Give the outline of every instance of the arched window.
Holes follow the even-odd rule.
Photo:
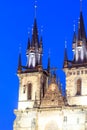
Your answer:
[[[78,79],[77,82],[77,91],[76,95],[81,95],[81,79]]]
[[[28,100],[31,99],[32,86],[30,82],[27,87],[27,98]]]

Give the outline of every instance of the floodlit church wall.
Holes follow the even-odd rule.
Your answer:
[[[71,108],[67,107],[69,108],[61,109],[62,110],[58,109],[56,111],[54,107],[54,110],[51,111],[50,107],[49,110],[45,111],[47,110],[43,111],[43,110],[38,113],[38,130],[51,130],[49,129],[54,130],[85,130],[85,114],[86,114],[84,110]]]
[[[14,122],[13,130],[36,130],[36,125],[37,119],[36,118],[37,112],[35,111],[30,110],[26,110],[24,111],[15,111],[16,117],[15,121]]]
[[[78,68],[80,69],[71,69],[66,71],[65,69],[66,73],[66,83],[67,95],[75,96],[75,94],[77,90],[77,80],[80,79],[81,81],[81,95],[87,95],[87,86],[86,88],[87,84],[87,79],[86,81],[87,77],[87,70],[82,68]]]
[[[71,108],[72,109],[68,108],[64,111],[64,118],[63,129],[61,130],[85,130],[85,112],[83,110]]]
[[[66,93],[65,97],[62,96],[61,91],[56,87],[59,87],[57,83],[53,80],[51,85],[50,86],[47,80],[52,78],[50,74],[50,64],[48,64],[48,67],[45,71],[40,60],[42,60],[42,50],[39,50],[38,51],[38,47],[40,47],[39,49],[42,49],[42,39],[41,41],[41,45],[38,41],[38,30],[36,22],[36,18],[34,21],[33,35],[33,40],[30,41],[28,50],[27,55],[29,59],[28,60],[28,66],[25,66],[25,70],[21,64],[21,60],[19,56],[19,60],[18,70],[19,84],[19,94],[18,109],[14,111],[16,118],[14,122],[13,130],[87,130],[87,67],[86,69],[87,63],[87,59],[85,59],[85,54],[87,54],[86,50],[87,46],[83,46],[84,44],[84,40],[86,44],[87,39],[83,39],[85,38],[84,21],[83,22],[82,10],[80,13],[80,22],[83,24],[79,24],[79,34],[81,34],[80,39],[78,39],[74,34],[73,49],[74,53],[74,57],[73,61],[69,61],[68,59],[66,47],[65,48],[64,69],[64,71],[66,75]],[[36,63],[37,59],[39,64]],[[56,78],[54,74],[55,80]]]
[[[49,129],[54,130],[58,130],[56,129],[61,130],[62,126],[63,117],[62,116],[62,112],[61,111],[57,111],[53,110],[54,111],[49,110],[51,109],[50,107],[47,111],[45,110],[46,111],[41,110],[38,114],[38,130],[51,130]]]
[[[81,68],[77,69],[79,68],[75,69],[77,68],[74,68],[70,69],[65,69],[66,75],[66,90],[67,98],[69,105],[87,105],[87,95],[86,97],[87,93],[87,79],[86,81],[87,77],[87,70],[85,68]],[[78,79],[80,82],[81,88],[79,88],[79,91],[81,91],[79,95],[77,91],[78,91],[77,85],[78,87]]]
[[[40,81],[42,74],[38,73],[29,73],[27,74],[22,74],[21,78],[20,79],[20,85],[19,94],[19,98],[18,109],[24,109],[28,107],[28,108],[32,108],[36,97],[36,100],[40,100],[40,82],[42,81]],[[28,89],[27,91],[28,84],[31,84],[31,88],[32,86],[31,91],[31,99],[26,98],[28,97],[28,91],[27,93]]]

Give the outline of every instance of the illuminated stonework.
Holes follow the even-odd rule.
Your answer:
[[[87,39],[85,34],[85,30],[82,12],[81,10],[80,15],[80,21],[78,33],[78,37],[77,39],[76,34],[74,31],[74,36],[72,48],[73,54],[73,60],[68,60],[67,52],[67,48],[65,46],[65,52],[63,69],[65,73],[66,77],[66,90],[63,96],[62,89],[61,83],[58,80],[55,72],[55,70],[53,74],[51,71],[50,64],[50,60],[48,57],[48,64],[47,69],[43,69],[42,60],[43,47],[42,46],[42,36],[39,41],[39,39],[36,18],[34,20],[33,32],[31,40],[28,37],[28,45],[26,53],[27,59],[27,65],[25,66],[24,67],[21,63],[21,54],[19,54],[18,72],[19,82],[19,90],[18,105],[18,109],[14,110],[16,117],[15,122],[14,120],[13,130],[87,130]]]

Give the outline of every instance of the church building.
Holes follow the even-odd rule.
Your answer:
[[[83,14],[82,10],[80,10],[80,17],[78,25],[78,33],[74,30],[72,46],[73,55],[73,59],[71,60],[68,59],[67,51],[67,47],[65,47],[64,58],[63,68],[62,69],[65,73],[66,91],[64,95],[62,92],[61,84],[57,79],[56,72],[52,73],[51,71],[50,62],[50,58],[48,58],[48,62],[47,69],[43,68],[42,60],[43,50],[43,45],[42,36],[38,36],[38,29],[36,16],[34,19],[32,38],[28,37],[28,43],[26,53],[27,60],[26,65],[22,65],[21,53],[19,53],[19,57],[17,74],[19,79],[19,92],[18,103],[18,107],[14,112],[16,116],[13,126],[13,130],[87,130],[87,41],[86,30],[85,30]]]

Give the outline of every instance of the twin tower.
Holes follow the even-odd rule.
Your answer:
[[[62,93],[61,83],[57,82],[56,73],[52,74],[50,70],[51,70],[50,65],[50,60],[48,57],[48,62],[47,69],[44,69],[42,64],[43,44],[42,39],[42,35],[40,38],[38,35],[38,30],[36,17],[34,20],[33,31],[31,39],[28,38],[28,43],[26,53],[27,58],[27,62],[26,66],[22,65],[21,52],[19,55],[18,71],[17,72],[19,79],[19,92],[18,105],[18,109],[14,110],[15,115],[16,113],[16,118],[14,122],[13,129],[16,130],[69,130],[87,130],[87,40],[85,28],[84,23],[83,14],[81,10],[80,12],[80,17],[78,25],[78,33],[74,32],[72,46],[73,55],[73,59],[69,61],[67,54],[67,48],[65,47],[64,59],[63,68],[62,68],[65,73],[66,77],[66,93],[64,96]]]

